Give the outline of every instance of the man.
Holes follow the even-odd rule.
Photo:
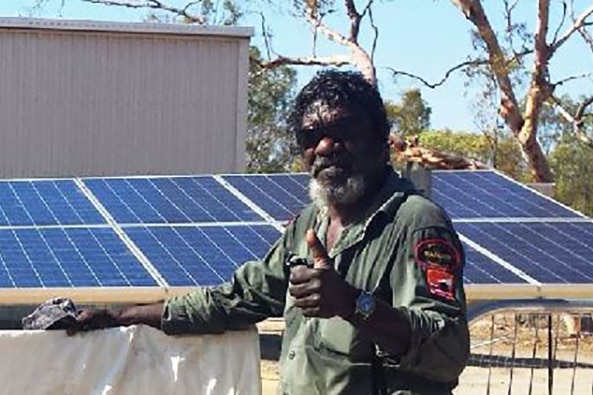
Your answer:
[[[462,278],[464,259],[462,248],[449,220],[441,208],[416,193],[408,181],[397,176],[390,167],[388,141],[389,125],[382,100],[377,90],[358,73],[329,70],[318,73],[300,92],[289,120],[289,130],[295,135],[306,166],[311,175],[310,192],[313,202],[288,225],[284,234],[261,262],[249,262],[236,271],[231,282],[217,287],[199,288],[192,293],[152,305],[134,307],[121,311],[85,311],[79,317],[75,331],[134,324],[149,324],[169,334],[214,333],[243,328],[269,317],[284,316],[286,327],[282,345],[280,393],[290,394],[450,394],[467,360],[469,343]]]

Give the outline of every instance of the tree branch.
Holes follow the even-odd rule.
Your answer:
[[[361,16],[358,12],[354,3],[354,0],[345,0],[345,7],[347,11],[347,14],[350,20],[350,32],[349,41],[354,43],[358,43],[358,39],[360,28]]]
[[[552,95],[551,98],[556,106],[558,111],[563,118],[573,125],[573,133],[577,139],[590,148],[593,149],[593,136],[588,136],[585,130],[584,125],[585,118],[591,114],[585,114],[585,109],[593,103],[593,96],[587,97],[580,103],[575,112],[574,116],[567,110],[563,106],[559,98]]]
[[[387,70],[391,71],[394,77],[401,75],[417,80],[430,89],[436,88],[444,84],[453,73],[466,67],[485,66],[490,64],[490,59],[472,59],[474,60],[469,60],[456,65],[447,70],[444,75],[439,81],[432,83],[421,77],[412,73],[395,69],[390,67],[386,67]],[[525,50],[517,54],[507,61],[507,66],[515,62],[520,58],[533,52],[533,50]]]
[[[369,55],[356,41],[352,41],[323,23],[320,16],[314,14],[313,9],[308,6],[305,13],[308,22],[314,30],[314,32],[318,31],[322,34],[329,40],[341,45],[349,49],[351,55],[347,63],[343,64],[351,64],[358,68],[368,81],[374,85],[377,85],[376,71]],[[346,0],[346,5],[353,0]],[[337,64],[333,63],[323,63],[326,64],[336,65]],[[314,0],[312,3],[316,3]]]
[[[370,0],[365,8],[365,9],[362,15],[363,15],[367,12],[368,12],[370,23],[371,28],[373,29],[374,33],[371,51],[371,60],[374,65],[374,57],[377,46],[379,31],[378,27],[375,23],[374,17],[373,15],[372,8],[370,7],[374,0]]]
[[[505,60],[505,56],[492,27],[479,0],[451,0],[453,4],[457,6],[465,16],[476,28],[480,37],[486,45],[489,58],[489,63],[498,85],[501,92],[500,114],[507,124],[515,136],[518,136],[524,122],[512,85],[508,64]]]
[[[352,42],[349,39],[325,25],[321,20],[321,18],[313,16],[312,12],[310,9],[307,13],[307,19],[310,25],[313,27],[314,31],[318,31],[325,35],[328,39],[346,47],[350,47],[357,44]]]
[[[550,53],[546,40],[549,24],[549,0],[538,0],[538,11],[535,34],[534,35],[534,53],[533,68],[531,76],[531,82],[528,94],[526,100],[524,116],[525,122],[529,125],[522,131],[526,134],[523,139],[535,138],[535,135],[529,137],[526,133],[537,130],[537,122],[540,112],[542,103],[548,98],[551,93],[551,86],[549,82],[548,66]]]
[[[266,18],[262,11],[257,14],[260,16],[261,20],[262,35],[264,40],[264,44],[266,49],[267,59],[271,58],[271,52],[272,52],[270,40],[270,36],[267,29]]]
[[[591,96],[583,100],[580,105],[579,105],[575,114],[575,118],[580,122],[581,122],[585,114],[586,109],[589,105],[593,104],[593,96]]]
[[[589,77],[593,76],[593,73],[585,73],[578,75],[574,76],[570,76],[560,80],[554,83],[551,83],[552,90],[553,90],[557,87],[562,85],[573,80]]]
[[[271,69],[279,66],[288,65],[304,65],[309,66],[313,65],[324,66],[336,66],[338,67],[348,65],[352,63],[349,57],[345,56],[336,55],[329,57],[288,57],[280,56],[274,59],[260,63],[261,67],[267,69]]]
[[[531,112],[526,110],[524,116],[518,104],[511,78],[511,71],[504,52],[485,12],[480,0],[451,0],[453,4],[457,6],[469,21],[474,25],[481,40],[486,45],[491,71],[495,78],[501,96],[500,100],[499,113],[502,118],[520,144],[528,159],[533,179],[537,181],[553,181],[553,176],[544,154],[536,138],[538,105],[541,105],[538,88],[546,88],[546,85],[535,85],[533,82],[545,80],[545,75],[539,71],[547,71],[547,69],[534,70],[532,82],[529,95],[535,94],[539,95],[527,100],[532,100],[532,107]],[[538,7],[540,15],[544,15],[549,2],[545,0],[538,0]],[[545,32],[540,22],[538,22],[538,32]],[[545,45],[545,35],[543,35],[543,42]],[[539,51],[542,55],[547,52]],[[547,19],[545,27],[547,30]]]
[[[136,9],[144,9],[142,8],[160,10],[172,13],[183,18],[187,21],[198,24],[205,24],[206,22],[202,16],[192,14],[187,10],[191,7],[201,2],[200,1],[196,1],[188,3],[182,8],[180,8],[168,5],[159,0],[146,0],[142,3],[137,4],[126,0],[80,0],[83,2],[112,6],[117,6]]]
[[[488,64],[490,62],[487,60],[471,60],[469,61],[463,62],[453,67],[446,71],[444,75],[439,81],[432,83],[428,81],[422,77],[415,74],[400,70],[397,70],[391,67],[386,67],[386,69],[392,72],[393,77],[400,75],[408,77],[416,80],[420,82],[427,87],[433,89],[438,87],[444,84],[451,75],[456,71],[462,69],[466,67],[484,65]]]
[[[579,28],[579,33],[583,39],[590,48],[593,53],[593,39],[591,35],[583,28],[581,28],[580,30]]]
[[[512,14],[514,10],[518,3],[518,0],[515,0],[511,5],[508,0],[504,0],[504,15],[506,24],[505,31],[509,45],[514,54],[516,52],[514,44],[513,35],[514,26],[512,22]]]
[[[562,16],[561,20],[554,34],[552,42],[553,43],[557,42],[560,31],[562,28],[566,20],[568,5],[567,7],[566,1],[563,1],[562,4],[563,9]]]
[[[550,50],[552,54],[561,46],[577,31],[583,27],[587,23],[586,19],[593,14],[593,5],[592,5],[577,17],[574,21],[572,26],[566,30],[564,34],[558,39],[553,41],[550,45]]]

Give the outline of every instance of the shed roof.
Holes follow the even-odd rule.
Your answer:
[[[170,35],[197,36],[216,36],[242,38],[250,38],[254,33],[253,27],[217,26],[186,24],[155,23],[137,22],[121,22],[82,20],[46,19],[35,18],[9,17],[0,17],[0,30],[9,29],[68,31],[72,31],[120,33],[138,33],[143,34],[150,33]]]

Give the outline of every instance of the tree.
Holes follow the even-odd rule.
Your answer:
[[[593,216],[593,178],[589,176],[593,173],[593,151],[581,142],[573,139],[565,139],[565,141],[559,144],[552,154],[550,160],[552,168],[556,175],[556,179],[554,197],[560,201],[590,216]]]
[[[400,103],[385,102],[388,118],[392,122],[395,132],[405,137],[415,136],[430,128],[430,118],[432,110],[428,104],[423,100],[420,89],[412,89],[404,92]]]
[[[371,83],[376,84],[377,80],[373,59],[379,30],[374,23],[372,11],[375,0],[366,0],[364,6],[359,8],[354,0],[294,0],[289,2],[282,0],[278,1],[268,0],[251,1],[229,0],[218,1],[208,0],[189,1],[183,6],[173,6],[179,2],[169,0],[79,0],[79,1],[93,4],[150,10],[152,18],[157,20],[170,19],[185,23],[208,24],[234,24],[243,13],[241,6],[263,9],[275,2],[278,7],[286,9],[297,18],[306,20],[312,31],[312,56],[291,57],[275,54],[271,51],[270,34],[266,31],[265,16],[262,11],[258,11],[262,19],[263,33],[266,43],[266,60],[258,57],[262,68],[271,69],[281,66],[292,65],[352,66],[360,70]],[[320,36],[345,48],[348,54],[332,54],[328,56],[318,56],[317,51],[317,43]],[[359,41],[360,30],[366,18],[374,37],[368,51]],[[341,17],[349,23],[346,33],[331,27],[324,21],[330,14],[334,17]],[[53,0],[35,0],[37,8]]]
[[[265,70],[261,66],[259,49],[251,46],[248,94],[248,128],[246,136],[246,167],[249,172],[276,172],[289,171],[294,161],[293,137],[287,134],[286,121],[293,97],[296,80],[296,72],[286,66],[281,66],[271,70]]]
[[[442,85],[452,73],[461,70],[482,70],[489,75],[497,95],[492,97],[497,100],[498,114],[512,135],[519,143],[526,157],[534,181],[550,181],[554,177],[537,137],[543,103],[550,102],[562,109],[563,103],[556,96],[557,88],[579,77],[575,75],[553,80],[550,74],[550,61],[560,48],[578,35],[593,53],[591,26],[593,6],[587,8],[579,14],[573,11],[573,0],[557,1],[561,11],[561,20],[555,28],[550,27],[550,0],[537,0],[537,19],[534,33],[528,33],[526,23],[517,23],[514,19],[514,12],[519,0],[498,0],[503,6],[504,21],[499,34],[492,25],[480,0],[451,0],[475,29],[472,33],[478,54],[449,69],[440,81],[431,83],[421,77],[408,72],[387,67],[396,76],[406,76],[415,79],[432,88]],[[265,15],[260,10],[265,46],[262,50],[264,59],[259,59],[262,68],[269,69],[289,65],[316,65],[351,66],[362,72],[371,83],[377,84],[375,57],[379,29],[373,18],[373,11],[379,0],[293,0],[288,2],[273,0],[226,0],[221,4],[234,5],[235,13],[239,13],[238,3],[243,7],[262,8],[263,3],[286,9],[298,19],[306,21],[311,29],[311,56],[290,56],[274,53],[270,40],[271,34],[266,30]],[[168,13],[176,18],[194,23],[205,23],[204,4],[219,4],[209,0],[190,2],[182,7],[172,7],[164,0],[79,0],[90,3],[150,9]],[[566,111],[562,114],[573,126],[572,134],[593,147],[593,137],[584,132],[581,126],[593,101],[593,95],[578,105],[580,110],[573,113]],[[320,55],[318,43],[323,39],[338,45],[346,51],[333,50]],[[370,39],[363,43],[361,29],[368,29]],[[335,21],[346,22],[346,29],[337,28],[344,25]],[[531,70],[527,72],[527,64],[531,59]],[[487,131],[500,131],[500,128],[488,128]],[[498,135],[491,142],[498,142]],[[212,15],[212,7],[206,10]],[[218,5],[218,10],[225,8]],[[522,92],[523,84],[526,91]]]
[[[544,103],[550,100],[562,109],[562,101],[554,95],[556,88],[579,76],[572,76],[554,81],[550,74],[549,62],[561,46],[577,34],[593,49],[593,43],[589,29],[593,7],[590,6],[578,15],[572,9],[573,2],[565,1],[560,2],[563,11],[561,21],[554,31],[552,38],[548,37],[550,29],[550,0],[541,0],[537,1],[537,21],[533,35],[527,33],[525,23],[515,23],[513,12],[519,1],[502,0],[506,25],[502,34],[495,31],[480,0],[450,0],[476,28],[474,33],[486,58],[473,60],[472,66],[486,66],[500,94],[499,113],[505,123],[519,143],[528,160],[532,175],[535,181],[552,181],[553,175],[537,138],[538,126]],[[522,107],[518,98],[518,86],[513,83],[513,74],[525,64],[527,54],[533,57],[528,85]],[[581,127],[586,108],[593,102],[593,98],[588,98],[579,105],[582,111],[572,114],[565,112],[574,126],[573,135],[593,146],[593,138],[585,134]],[[567,18],[571,19],[570,25],[562,31]],[[520,47],[516,47],[517,41],[521,43]]]
[[[234,25],[243,16],[236,0],[226,0],[218,1],[208,0],[188,1],[184,6],[176,6],[177,1],[165,0],[78,0],[81,2],[107,6],[116,6],[141,10],[149,10],[146,20],[160,22],[174,22],[206,25]],[[54,0],[34,0],[33,10],[39,9],[46,5]],[[55,0],[59,2],[62,8],[65,4],[66,0]]]
[[[552,142],[550,161],[551,167],[555,175],[554,197],[560,201],[588,215],[593,217],[593,179],[588,176],[593,170],[593,151],[587,143],[579,139],[574,139],[574,124],[562,114],[562,110],[573,114],[579,111],[580,105],[566,96],[561,98],[565,105],[561,110],[557,107],[547,106],[543,125],[546,129]],[[593,118],[585,117],[579,127],[586,135],[591,135],[593,128]],[[578,102],[583,103],[585,99],[581,97]]]
[[[264,67],[271,68],[284,65],[351,66],[359,70],[370,83],[377,85],[377,78],[374,57],[379,31],[374,21],[373,12],[374,0],[365,0],[363,7],[358,7],[356,0],[293,0],[292,5],[293,13],[298,18],[304,19],[310,26],[312,33],[312,55],[292,57],[280,55],[274,56],[268,61],[264,63]],[[318,42],[319,36],[346,49],[347,53],[333,53],[327,56],[318,55]],[[369,50],[360,42],[360,34],[363,23],[367,21],[373,36]],[[342,30],[331,26],[325,20],[330,16],[335,20],[347,21],[348,29]],[[270,54],[270,45],[267,39],[266,46]],[[267,37],[265,31],[263,36]]]
[[[514,139],[508,137],[500,139],[494,148],[487,136],[465,132],[455,132],[448,130],[441,130],[439,131],[426,131],[419,136],[420,144],[423,147],[454,156],[464,158],[486,164],[503,172],[516,179],[523,179],[525,170],[520,147]]]

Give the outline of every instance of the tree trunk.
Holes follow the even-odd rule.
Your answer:
[[[377,86],[377,81],[376,70],[370,56],[364,49],[357,45],[351,47],[351,57],[353,65],[363,74],[366,80],[375,86]]]
[[[551,88],[548,79],[548,66],[550,54],[550,50],[546,42],[546,38],[548,30],[549,10],[549,0],[538,0],[538,17],[536,25],[536,31],[534,39],[534,61],[530,87],[526,99],[526,104],[523,116],[524,122],[520,131],[517,136],[522,148],[528,159],[531,173],[535,182],[553,182],[553,175],[550,169],[546,158],[536,138],[539,119],[543,102],[551,96]]]
[[[549,93],[546,77],[549,52],[545,42],[545,38],[547,31],[548,10],[549,0],[539,0],[538,31],[535,52],[536,60],[532,76],[532,81],[527,100],[525,114],[521,113],[510,76],[510,70],[503,50],[483,8],[480,0],[450,0],[476,28],[479,35],[486,45],[489,58],[490,69],[496,79],[501,96],[501,102],[499,112],[514,136],[519,142],[526,157],[535,182],[552,182],[553,176],[546,158],[536,138],[537,128],[537,120],[539,116],[541,105]]]
[[[518,139],[523,151],[526,155],[531,174],[534,182],[553,182],[554,178],[546,158],[541,147],[535,138],[535,133],[533,127],[536,125],[530,122],[525,122],[524,126],[519,134]]]

